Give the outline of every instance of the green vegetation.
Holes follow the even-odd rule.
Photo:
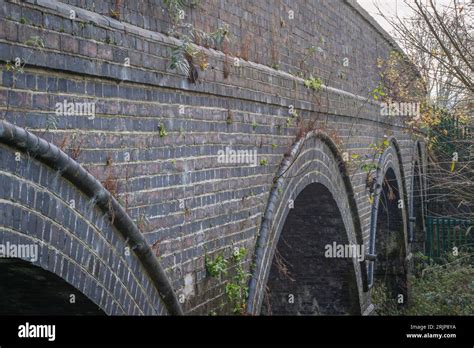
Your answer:
[[[304,80],[304,83],[305,87],[316,91],[320,91],[322,88],[322,80],[319,78],[314,78],[311,74],[309,78]]]
[[[207,255],[206,254],[205,261],[206,271],[209,276],[214,277],[218,277],[222,274],[227,274],[227,267],[228,261],[221,255],[217,256],[214,260],[209,259]]]
[[[233,262],[235,265],[236,275],[226,285],[225,292],[228,298],[233,305],[233,309],[234,313],[238,313],[242,314],[245,312],[245,308],[248,296],[248,279],[252,275],[244,270],[242,262],[244,261],[246,254],[246,249],[242,247],[235,249],[232,258]]]
[[[230,269],[233,268],[233,275],[231,279],[226,282],[225,289],[225,293],[229,301],[233,307],[233,312],[237,314],[242,314],[245,312],[245,308],[248,296],[248,280],[251,274],[244,270],[243,261],[244,263],[247,252],[243,246],[239,248],[235,248],[231,258],[231,262],[225,259],[223,255],[219,255],[212,260],[206,255],[205,260],[206,271],[209,276],[217,278],[221,276],[222,274],[227,275]],[[211,315],[215,315],[214,311]]]
[[[255,131],[256,130],[258,125],[256,121],[253,121],[252,125],[252,129]]]
[[[44,42],[42,38],[38,36],[31,36],[25,43],[26,45],[35,47],[36,48],[45,48],[45,46]]]
[[[168,134],[165,128],[164,124],[161,124],[158,126],[159,136],[162,138],[168,135]]]
[[[419,252],[415,256],[415,272],[409,279],[410,291],[407,305],[403,306],[398,305],[395,299],[389,298],[387,290],[384,285],[377,282],[373,289],[372,296],[373,303],[377,305],[377,313],[381,315],[473,315],[474,311],[474,267],[470,262],[472,255],[464,253],[457,256],[447,255],[436,263]]]
[[[377,101],[382,100],[386,95],[385,88],[383,84],[381,82],[377,87],[373,89],[371,93],[374,100]]]

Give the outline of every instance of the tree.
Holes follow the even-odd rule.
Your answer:
[[[430,214],[439,214],[470,218],[474,218],[474,179],[473,146],[474,48],[473,31],[474,5],[469,1],[452,0],[446,5],[442,5],[433,0],[404,0],[405,5],[410,9],[412,13],[407,19],[397,14],[393,16],[387,14],[376,4],[380,16],[386,20],[393,28],[392,35],[404,50],[409,60],[417,67],[426,90],[426,99],[423,104],[419,128],[424,128],[429,150],[430,167],[427,180],[430,186],[428,202],[444,201],[442,209],[432,204]]]

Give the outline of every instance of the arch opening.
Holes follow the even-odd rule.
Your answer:
[[[83,294],[57,275],[31,263],[17,258],[0,258],[0,315],[94,315],[106,315],[98,306]]]
[[[423,205],[423,195],[420,169],[418,163],[415,163],[414,172],[412,193],[413,197],[413,203],[411,221],[412,240],[411,241],[412,244],[411,249],[414,252],[423,252],[425,249],[425,235],[424,228]]]
[[[406,253],[405,249],[404,224],[402,211],[404,202],[401,200],[400,190],[394,170],[390,167],[386,173],[382,184],[382,188],[379,197],[379,202],[377,214],[376,236],[375,249],[377,256],[374,270],[375,286],[385,286],[387,294],[391,299],[398,299],[399,295],[403,295],[403,304],[407,295],[407,279],[405,265],[405,259]]]
[[[261,314],[266,315],[360,315],[360,307],[353,259],[336,253],[335,246],[345,246],[349,245],[346,229],[340,211],[334,198],[329,190],[323,184],[315,183],[309,185],[299,194],[294,203],[294,208],[290,210],[283,227],[275,251],[263,300]]]

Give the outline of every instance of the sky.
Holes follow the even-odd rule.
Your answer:
[[[391,26],[377,14],[378,11],[373,3],[377,3],[381,10],[383,10],[385,14],[391,15],[395,15],[397,12],[400,17],[406,17],[410,16],[411,12],[410,8],[405,4],[404,0],[357,0],[357,1],[386,31],[390,33],[391,31]],[[448,5],[452,0],[435,0],[435,3],[443,5]]]

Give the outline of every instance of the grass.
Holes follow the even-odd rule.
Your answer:
[[[379,283],[374,286],[372,295],[373,301],[377,308],[377,313],[381,315],[408,315],[412,316],[423,315],[433,316],[444,315],[474,315],[474,267],[470,262],[473,255],[461,253],[457,256],[445,256],[443,260],[435,262],[418,253],[415,258],[415,273],[409,278],[410,290],[407,306],[399,306],[394,299],[389,298],[385,286]]]

